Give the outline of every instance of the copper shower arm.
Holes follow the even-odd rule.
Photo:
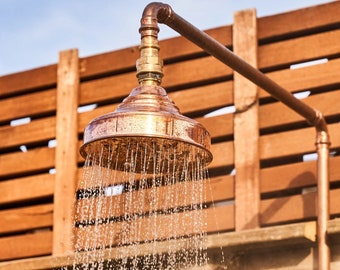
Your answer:
[[[174,30],[203,49],[204,51],[213,56],[254,83],[306,119],[312,125],[316,127],[316,145],[318,156],[318,226],[317,231],[318,235],[319,270],[330,270],[330,253],[327,241],[327,222],[329,219],[329,184],[328,161],[330,141],[326,122],[321,112],[309,106],[296,98],[289,92],[280,86],[260,71],[254,68],[231,51],[208,35],[191,24],[175,13],[169,5],[161,3],[150,3],[144,10],[141,21],[141,25],[140,32],[143,39],[143,35],[153,35],[157,37],[158,23],[162,23],[167,25]]]

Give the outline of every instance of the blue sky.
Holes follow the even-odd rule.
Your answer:
[[[140,18],[145,6],[152,1],[140,0],[0,0],[0,76],[38,67],[58,62],[58,51],[74,48],[78,48],[81,57],[98,54],[139,44],[140,37],[138,31]],[[256,8],[258,17],[275,14],[333,1],[311,0],[286,0],[282,1],[256,0],[166,0],[162,2],[170,4],[175,12],[199,28],[203,30],[223,25],[231,24],[233,20],[233,12],[250,8]],[[166,26],[162,25],[159,40],[178,35]]]

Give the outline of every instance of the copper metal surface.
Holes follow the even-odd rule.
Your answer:
[[[198,29],[175,13],[169,5],[160,3],[151,3],[145,9],[143,13],[143,18],[147,18],[149,29],[158,28],[153,24],[164,23],[200,47],[205,51],[230,67],[269,93],[274,97],[305,118],[311,124],[315,126],[316,130],[316,145],[318,156],[317,166],[318,170],[318,258],[319,270],[330,270],[330,254],[327,239],[327,223],[329,219],[329,184],[328,167],[329,147],[330,143],[326,121],[320,112],[311,107],[299,100],[264,74],[247,63],[221,44],[202,31]]]
[[[137,140],[143,141],[143,143],[150,152],[155,145],[167,146],[171,145],[175,152],[177,157],[178,163],[186,150],[192,149],[201,159],[205,164],[209,164],[212,160],[212,155],[210,152],[210,136],[207,130],[200,124],[194,120],[180,114],[179,110],[168,96],[166,92],[160,85],[163,74],[162,71],[162,62],[158,55],[159,49],[157,35],[159,30],[157,24],[153,17],[142,17],[140,30],[141,36],[140,57],[137,61],[137,76],[140,86],[136,87],[130,94],[118,107],[116,111],[97,118],[90,122],[85,129],[84,136],[84,144],[80,150],[82,156],[85,157],[94,149],[99,145],[104,146],[104,155],[110,153],[115,149],[132,141]],[[125,159],[122,157],[118,162],[117,169],[124,168]]]

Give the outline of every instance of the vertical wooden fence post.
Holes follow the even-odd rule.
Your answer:
[[[236,231],[247,229],[251,229],[259,227],[259,205],[260,201],[259,178],[259,150],[258,143],[259,139],[258,106],[258,87],[247,79],[235,72],[234,75],[234,103],[236,110],[234,117],[234,131],[235,167],[236,171],[235,180],[235,225]],[[233,38],[233,49],[236,54],[253,66],[257,68],[257,28],[256,9],[252,9],[234,13]]]
[[[53,256],[64,255],[74,251],[73,242],[73,224],[75,187],[77,174],[78,136],[77,130],[78,120],[78,115],[77,111],[78,105],[79,79],[79,61],[77,48],[60,52],[57,74],[57,107],[56,138],[57,142],[55,160],[56,172],[55,181],[53,235]]]

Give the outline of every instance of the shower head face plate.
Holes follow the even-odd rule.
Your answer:
[[[198,161],[203,168],[211,161],[212,157],[210,152],[198,146],[181,141],[170,139],[155,137],[140,137],[136,136],[132,137],[126,136],[124,137],[111,137],[99,139],[83,145],[81,151],[83,156],[95,154],[100,157],[97,161],[99,166],[114,170],[144,174],[172,174],[176,175],[185,173],[189,173],[195,170]]]

